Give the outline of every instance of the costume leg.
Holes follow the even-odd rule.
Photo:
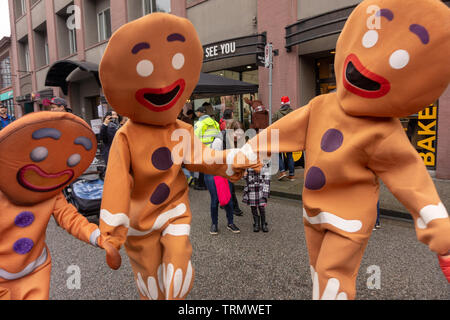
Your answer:
[[[309,258],[312,262],[315,258],[317,263],[311,265],[311,271],[313,275],[313,299],[333,300],[354,299],[356,294],[356,279],[360,265],[368,239],[360,243],[329,230],[325,232],[317,257],[314,256],[315,252],[311,252],[313,256]],[[314,251],[317,249],[317,243],[312,245]]]
[[[192,288],[194,274],[191,262],[192,248],[189,237],[191,218],[191,213],[188,205],[184,205],[185,210],[183,214],[165,223],[161,229],[156,230],[145,236],[129,236],[126,245],[128,255],[132,266],[139,291],[142,299],[184,299]],[[188,198],[181,202],[189,205]]]
[[[162,254],[162,247],[160,241],[161,232],[154,232],[144,237],[128,237],[127,241],[125,245],[135,277],[136,282],[141,299],[153,299],[151,300],[163,299],[164,295],[162,290],[163,286],[158,286],[158,269],[161,264]]]
[[[163,255],[162,274],[164,286],[165,299],[169,300],[176,299],[185,299],[185,298],[192,288],[194,277],[194,271],[191,263],[192,247],[188,235],[177,235],[175,232],[171,234],[166,234],[160,239],[163,247]],[[173,224],[174,228],[183,225],[183,221],[177,221],[177,224]]]
[[[322,245],[323,239],[325,235],[325,231],[319,230],[313,227],[304,221],[304,226],[306,242],[308,251],[309,259],[309,263],[311,267],[316,266],[316,262]],[[314,273],[312,273],[312,278],[314,277]]]
[[[51,265],[49,257],[48,261],[41,267],[29,275],[21,278],[0,283],[0,300],[6,299],[19,300],[49,300]]]
[[[0,301],[1,301],[11,300],[11,294],[10,290],[6,288],[1,288],[0,286]]]

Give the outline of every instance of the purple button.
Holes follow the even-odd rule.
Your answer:
[[[164,147],[158,149],[153,153],[152,158],[152,163],[154,166],[156,168],[163,171],[170,169],[173,165],[172,157],[171,156],[171,152],[168,148]]]
[[[332,152],[340,148],[343,142],[343,135],[340,130],[334,129],[329,129],[323,136],[321,142],[321,149],[326,152]]]
[[[31,239],[27,238],[21,238],[14,243],[13,248],[14,251],[19,254],[26,254],[29,252],[30,252],[34,245],[34,243]]]
[[[305,181],[305,186],[307,189],[314,190],[318,190],[322,188],[325,185],[326,181],[325,175],[321,169],[317,167],[312,167],[308,170]]]
[[[169,196],[170,192],[170,188],[164,183],[158,185],[156,189],[153,193],[150,200],[154,205],[158,205],[164,202]]]
[[[33,213],[28,211],[24,211],[17,215],[14,221],[15,225],[19,227],[24,228],[29,226],[34,222],[35,218],[34,214]]]

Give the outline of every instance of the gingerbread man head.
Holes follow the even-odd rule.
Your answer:
[[[194,89],[198,82],[203,59],[203,50],[195,28],[189,20],[165,13],[153,13],[125,25],[115,32],[111,38],[100,65],[100,77],[105,96],[112,107],[120,114],[129,117],[131,121],[154,125],[165,125],[175,122],[179,113]]]
[[[61,192],[63,188],[73,181],[89,167],[96,153],[96,138],[89,126],[80,118],[72,114],[63,112],[37,112],[25,116],[15,121],[0,132],[0,189],[11,201],[20,205],[32,205],[49,199]]]
[[[337,95],[344,110],[349,114],[357,116],[399,117],[416,113],[437,99],[447,87],[450,79],[450,9],[439,0],[417,0],[413,1],[391,0],[367,0],[360,3],[350,16],[339,38],[336,49],[335,70],[337,81]]]

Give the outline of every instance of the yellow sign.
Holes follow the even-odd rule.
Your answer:
[[[435,167],[436,163],[436,150],[437,128],[437,117],[438,109],[437,104],[432,104],[426,108],[418,113],[418,133],[417,131],[418,136],[417,147],[418,151],[424,162],[427,167]]]

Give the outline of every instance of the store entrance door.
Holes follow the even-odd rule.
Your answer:
[[[34,104],[33,102],[29,102],[24,104],[24,114],[26,114],[34,112]]]
[[[333,92],[336,88],[336,79],[334,69],[334,55],[328,55],[328,56],[315,59],[316,89],[316,95],[327,94],[325,93]]]

